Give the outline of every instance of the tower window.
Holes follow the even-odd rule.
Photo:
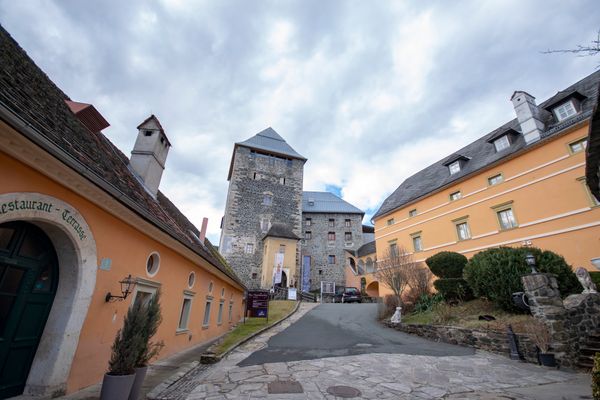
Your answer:
[[[271,206],[272,204],[273,197],[271,194],[265,193],[263,196],[263,205]]]
[[[279,178],[279,182],[281,185],[285,185],[286,181],[287,180],[283,177],[281,177]]]
[[[149,130],[145,130],[144,132],[144,136],[148,137],[151,136],[152,136],[153,132],[154,131]]]
[[[335,227],[335,219],[329,219],[328,222],[328,226],[331,227]]]
[[[351,219],[345,219],[345,227],[351,227]]]

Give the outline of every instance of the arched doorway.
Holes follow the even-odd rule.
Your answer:
[[[373,281],[367,285],[366,290],[367,294],[371,297],[379,297],[379,282],[377,281]]]
[[[286,275],[285,271],[282,271],[281,283],[281,287],[288,287],[287,280],[287,273]]]
[[[22,393],[56,293],[58,284],[58,263],[55,249],[47,235],[37,226],[24,222],[9,222],[0,224],[0,399],[15,396]]]

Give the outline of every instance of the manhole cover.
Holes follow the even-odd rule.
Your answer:
[[[299,393],[303,393],[303,389],[300,383],[296,381],[276,381],[268,383],[268,394],[278,394]]]
[[[361,392],[357,389],[352,387],[346,386],[332,386],[327,389],[328,393],[337,397],[346,398],[352,398],[361,396]]]

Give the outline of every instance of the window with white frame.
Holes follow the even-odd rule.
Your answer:
[[[212,301],[211,300],[207,300],[205,306],[204,316],[203,323],[203,327],[208,327],[210,323],[210,314]]]
[[[312,218],[306,218],[305,221],[305,226],[311,226],[312,224]]]
[[[409,211],[409,217],[415,217],[417,214],[417,209],[413,209]]]
[[[500,227],[503,230],[514,228],[518,226],[516,221],[512,207],[496,211]]]
[[[388,226],[393,225],[395,223],[395,219],[393,218],[389,218],[391,219],[388,219],[386,223],[387,223]]]
[[[573,115],[577,114],[577,112],[573,104],[572,100],[569,101],[555,108],[554,109],[554,113],[558,120],[559,121],[561,121]]]
[[[509,135],[504,135],[499,138],[493,141],[493,143],[495,147],[496,152],[499,152],[509,147],[510,147],[510,142],[508,136]]]
[[[270,222],[268,218],[262,218],[261,221],[261,231],[264,233],[266,233],[269,229]]]
[[[345,219],[345,227],[351,227],[351,219]]]
[[[490,186],[498,184],[502,182],[503,182],[503,178],[502,174],[497,174],[488,178],[488,183]]]
[[[585,138],[576,141],[569,144],[569,149],[571,153],[578,153],[585,150],[587,146],[587,138]]]
[[[395,241],[389,243],[389,253],[390,257],[394,257],[398,255],[398,249],[397,242]]]
[[[222,323],[223,310],[224,306],[224,302],[222,301],[220,301],[219,306],[217,322],[218,325],[221,325]]]
[[[228,314],[228,321],[231,322],[232,320],[233,304],[232,302],[229,303]]]
[[[418,234],[413,234],[412,237],[413,247],[415,252],[419,252],[423,250],[423,246],[421,234],[420,233]]]
[[[286,247],[285,244],[281,244],[280,243],[278,252],[281,254],[285,254]]]
[[[154,296],[161,286],[161,284],[157,282],[152,281],[141,278],[136,278],[136,284],[134,289],[132,306],[139,303],[142,305],[147,305],[151,298]]]
[[[270,206],[272,205],[273,197],[273,195],[269,193],[264,193],[263,196],[263,205]]]
[[[328,240],[331,241],[335,241],[335,232],[328,232]]]
[[[189,316],[190,316],[193,295],[186,291],[184,293],[184,297],[181,310],[179,322],[178,327],[178,331],[184,331],[188,329]]]
[[[460,221],[456,221],[455,224],[457,235],[459,241],[470,239],[471,237],[470,229],[469,228],[468,223],[465,219]]]
[[[283,177],[281,177],[279,178],[279,182],[281,185],[285,185],[286,181],[287,180]]]
[[[345,232],[345,236],[344,237],[346,242],[351,242],[352,240],[352,233],[350,232]]]
[[[460,165],[460,161],[457,160],[448,165],[449,171],[451,175],[455,174],[459,172],[461,168]]]
[[[462,195],[460,191],[455,191],[457,192],[454,192],[449,195],[450,201],[454,201],[459,199],[463,196]]]
[[[245,253],[248,254],[253,254],[254,252],[254,244],[252,243],[246,243],[245,249]]]
[[[335,264],[336,264],[336,256],[334,255],[328,255],[328,264],[332,265]]]
[[[312,232],[310,231],[305,231],[304,237],[307,241],[308,240],[312,239]]]
[[[328,226],[331,227],[335,227],[335,219],[329,219],[328,222]]]

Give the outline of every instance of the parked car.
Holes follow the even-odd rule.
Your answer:
[[[362,297],[361,293],[357,288],[353,287],[346,287],[343,292],[341,298],[341,302],[344,303],[356,302],[361,303],[362,301]]]
[[[345,287],[341,286],[336,286],[335,290],[335,294],[333,296],[333,302],[336,303],[341,303],[342,301],[342,297],[344,293]]]

